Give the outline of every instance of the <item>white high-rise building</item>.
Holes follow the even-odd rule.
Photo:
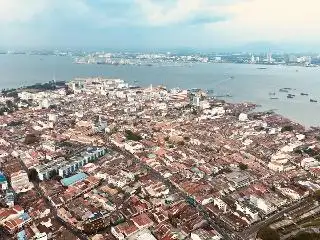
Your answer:
[[[200,97],[198,96],[197,96],[193,97],[192,105],[193,104],[195,106],[199,107],[200,105]]]

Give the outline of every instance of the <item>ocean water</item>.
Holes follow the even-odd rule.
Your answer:
[[[313,68],[278,66],[266,66],[268,69],[258,69],[259,65],[229,64],[198,64],[183,66],[127,66],[93,65],[74,64],[71,58],[67,57],[49,56],[5,55],[0,55],[0,88],[11,88],[43,82],[47,82],[55,78],[57,81],[62,80],[70,80],[76,77],[100,76],[120,78],[132,83],[142,86],[157,85],[163,84],[169,87],[212,89],[216,95],[224,95],[228,94],[233,97],[225,99],[231,102],[252,102],[261,105],[261,110],[273,110],[289,118],[306,126],[320,126],[320,68]],[[297,96],[292,99],[287,99],[287,93],[278,92],[280,88],[293,88],[288,92]],[[310,98],[318,100],[318,103],[311,103]],[[300,96],[301,92],[310,94],[308,96]],[[273,100],[269,97],[275,97],[280,98]],[[275,96],[268,95],[274,92]]]

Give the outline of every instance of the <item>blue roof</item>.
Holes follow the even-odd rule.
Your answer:
[[[61,180],[62,185],[67,186],[69,186],[75,184],[75,183],[85,179],[88,178],[88,175],[84,173],[80,172],[82,173],[79,173],[68,178],[65,178]]]
[[[26,236],[25,230],[21,230],[23,231],[18,232],[17,236],[18,240],[23,240],[27,239]]]
[[[0,182],[4,182],[7,181],[6,177],[5,176],[1,171],[0,174]]]
[[[24,221],[28,221],[26,220],[30,219],[30,216],[26,213],[22,213],[24,214],[21,214],[20,219],[21,217]]]

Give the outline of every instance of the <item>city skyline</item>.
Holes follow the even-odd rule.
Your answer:
[[[153,0],[98,0],[94,1],[80,0],[55,1],[51,0],[32,0],[27,2],[19,0],[0,0],[0,30],[2,34],[0,41],[0,47],[5,48],[67,47],[80,48],[138,49],[163,49],[186,48],[225,50],[244,48],[263,49],[272,47],[276,50],[299,51],[318,51],[320,47],[316,40],[319,36],[320,27],[316,9],[319,4],[315,0],[299,1],[253,0],[249,1],[233,0],[224,1],[218,0],[167,0],[163,1]]]

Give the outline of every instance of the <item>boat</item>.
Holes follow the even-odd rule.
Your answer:
[[[270,97],[271,100],[276,100],[280,98],[277,97]]]
[[[141,88],[139,85],[129,85],[129,89],[134,89]]]
[[[227,94],[225,95],[220,95],[214,96],[217,98],[231,98],[234,96]]]
[[[287,98],[294,98],[296,96],[293,94],[289,94],[288,93]]]
[[[259,67],[256,69],[260,70],[264,70],[268,68],[264,67]]]
[[[210,93],[214,93],[214,90],[210,89],[207,89],[206,92],[210,94]]]
[[[310,98],[310,102],[317,102],[317,100],[311,99]]]
[[[288,93],[288,90],[284,89],[280,89],[279,92],[284,92]]]
[[[304,96],[308,96],[308,93],[302,93],[299,95]]]

